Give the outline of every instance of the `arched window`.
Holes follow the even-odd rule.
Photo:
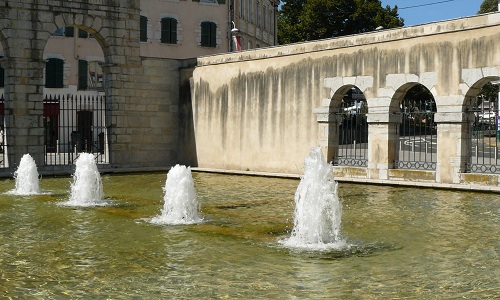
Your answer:
[[[45,80],[45,87],[48,88],[62,88],[64,84],[63,83],[63,75],[64,61],[60,59],[54,58],[52,58],[47,61],[46,65]]]
[[[217,26],[215,23],[206,21],[201,23],[201,46],[204,47],[211,47],[215,48],[216,46],[216,34]]]
[[[161,23],[161,43],[176,44],[177,42],[177,21],[175,18],[165,17],[167,18],[162,18]]]

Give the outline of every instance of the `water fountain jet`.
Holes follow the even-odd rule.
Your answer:
[[[316,147],[311,150],[309,156],[305,158],[304,173],[295,193],[295,198],[294,225],[291,236],[287,240],[281,241],[285,246],[293,248],[318,249],[341,249],[348,246],[344,239],[340,236],[341,225],[342,207],[337,194],[337,184],[333,177],[333,167],[331,163],[327,163],[324,158],[320,148]]]
[[[41,193],[39,186],[39,175],[36,164],[33,158],[28,154],[24,154],[17,169],[14,174],[15,184],[15,189],[7,193],[17,195],[35,195]]]
[[[76,206],[85,207],[106,205],[107,203],[102,200],[103,194],[103,190],[101,178],[93,154],[85,153],[80,153],[75,163],[76,167],[73,177],[73,182],[71,185],[71,192],[70,199],[62,205],[71,206]]]
[[[190,167],[176,165],[168,172],[164,190],[164,206],[162,210],[162,214],[151,219],[151,222],[157,224],[168,224],[172,225],[181,224],[192,224],[202,222],[203,220],[199,215],[199,206]]]

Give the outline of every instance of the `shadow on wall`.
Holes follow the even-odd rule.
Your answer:
[[[191,86],[190,82],[192,77],[196,60],[194,60],[194,64],[190,60],[186,62],[188,66],[181,69],[180,72],[179,109],[179,142],[178,163],[194,167],[198,166],[196,143],[194,129],[193,109],[192,105]]]

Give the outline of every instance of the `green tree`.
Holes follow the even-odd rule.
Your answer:
[[[381,26],[385,28],[389,28],[400,27],[404,25],[403,19],[398,16],[397,6],[393,8],[389,6],[383,8],[380,0],[288,0],[283,4],[278,17],[278,43],[283,44],[312,40],[335,37],[372,31]]]
[[[480,10],[476,13],[480,14],[492,12],[496,12],[498,9],[498,0],[484,0],[481,5],[480,8]]]
[[[494,99],[498,97],[499,87],[498,85],[494,85],[490,82],[489,82],[483,86],[478,96],[482,96],[486,99]],[[484,0],[480,7],[480,10],[476,13],[479,14],[492,12],[496,12],[498,9],[498,0]]]

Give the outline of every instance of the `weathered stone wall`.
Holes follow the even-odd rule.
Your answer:
[[[15,168],[23,154],[30,153],[35,159],[39,167],[44,168],[44,134],[42,114],[43,88],[43,70],[44,66],[43,51],[48,38],[56,29],[71,26],[83,29],[92,34],[102,47],[105,57],[104,72],[107,80],[105,89],[106,97],[108,135],[110,143],[110,168],[123,168],[165,167],[175,163],[177,156],[179,75],[178,68],[182,63],[174,60],[147,58],[140,58],[139,41],[139,26],[140,4],[138,0],[117,1],[113,0],[60,1],[50,0],[25,0],[21,1],[0,1],[0,38],[5,54],[2,65],[5,69],[6,79],[5,95],[7,142],[9,146],[9,159],[11,168]]]
[[[500,76],[500,13],[492,14],[399,29],[387,30],[360,35],[222,55],[199,58],[197,67],[194,73],[193,102],[197,160],[200,167],[276,172],[301,173],[304,158],[312,147],[321,145],[330,160],[334,151],[336,122],[334,115],[343,96],[352,86],[356,86],[365,94],[368,104],[369,140],[367,178],[381,180],[390,179],[396,152],[396,127],[399,121],[394,114],[399,112],[399,104],[406,92],[418,83],[431,91],[437,104],[438,140],[438,168],[422,179],[428,181],[431,176],[435,181],[445,183],[460,183],[466,159],[467,118],[465,100],[476,95],[483,84]]]

